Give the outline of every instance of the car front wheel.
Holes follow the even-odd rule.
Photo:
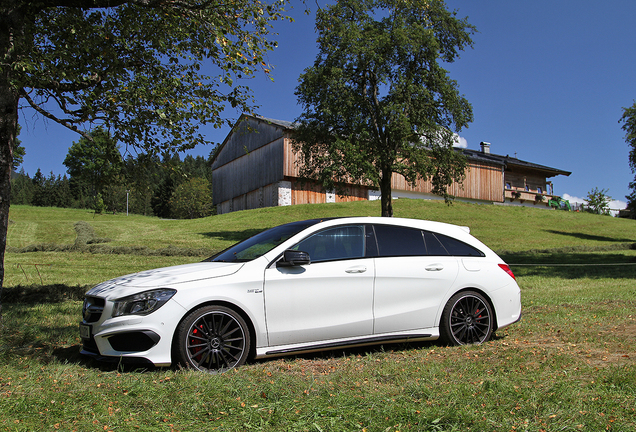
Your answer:
[[[448,302],[443,311],[440,326],[440,337],[443,342],[453,345],[480,344],[489,340],[493,332],[494,318],[489,302],[479,293],[471,291],[465,291],[454,295]]]
[[[186,366],[210,373],[222,372],[244,364],[250,352],[250,337],[248,327],[244,319],[237,313],[229,308],[221,306],[205,306],[190,313],[177,327],[175,345],[175,354],[179,363]]]

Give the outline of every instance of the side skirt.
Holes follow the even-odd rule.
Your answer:
[[[326,342],[310,343],[299,345],[289,345],[278,348],[274,347],[257,348],[256,358],[260,358],[272,356],[276,356],[315,352],[340,348],[349,348],[379,344],[389,342],[394,343],[413,342],[438,339],[439,335],[427,334],[412,334],[397,334],[351,339],[341,340]]]

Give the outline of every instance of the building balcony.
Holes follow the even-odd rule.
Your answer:
[[[537,205],[541,205],[548,206],[548,202],[556,196],[548,194],[535,191],[529,191],[517,189],[505,189],[505,200],[509,202],[516,202],[523,203],[528,202],[533,203]]]

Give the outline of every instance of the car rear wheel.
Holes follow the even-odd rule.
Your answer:
[[[177,327],[175,345],[175,354],[180,364],[209,373],[219,373],[239,366],[245,363],[250,351],[250,336],[247,324],[241,316],[230,308],[219,306],[205,306],[190,313]]]
[[[440,339],[447,344],[454,345],[480,344],[489,340],[493,332],[494,318],[489,302],[479,293],[471,291],[465,291],[454,295],[448,302],[443,311],[440,326]]]

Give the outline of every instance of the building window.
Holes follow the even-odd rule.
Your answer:
[[[543,191],[542,187],[538,187],[537,190],[538,193],[542,194],[543,192]]]
[[[510,182],[506,182],[505,186],[507,190],[508,189],[512,189],[511,183]]]

